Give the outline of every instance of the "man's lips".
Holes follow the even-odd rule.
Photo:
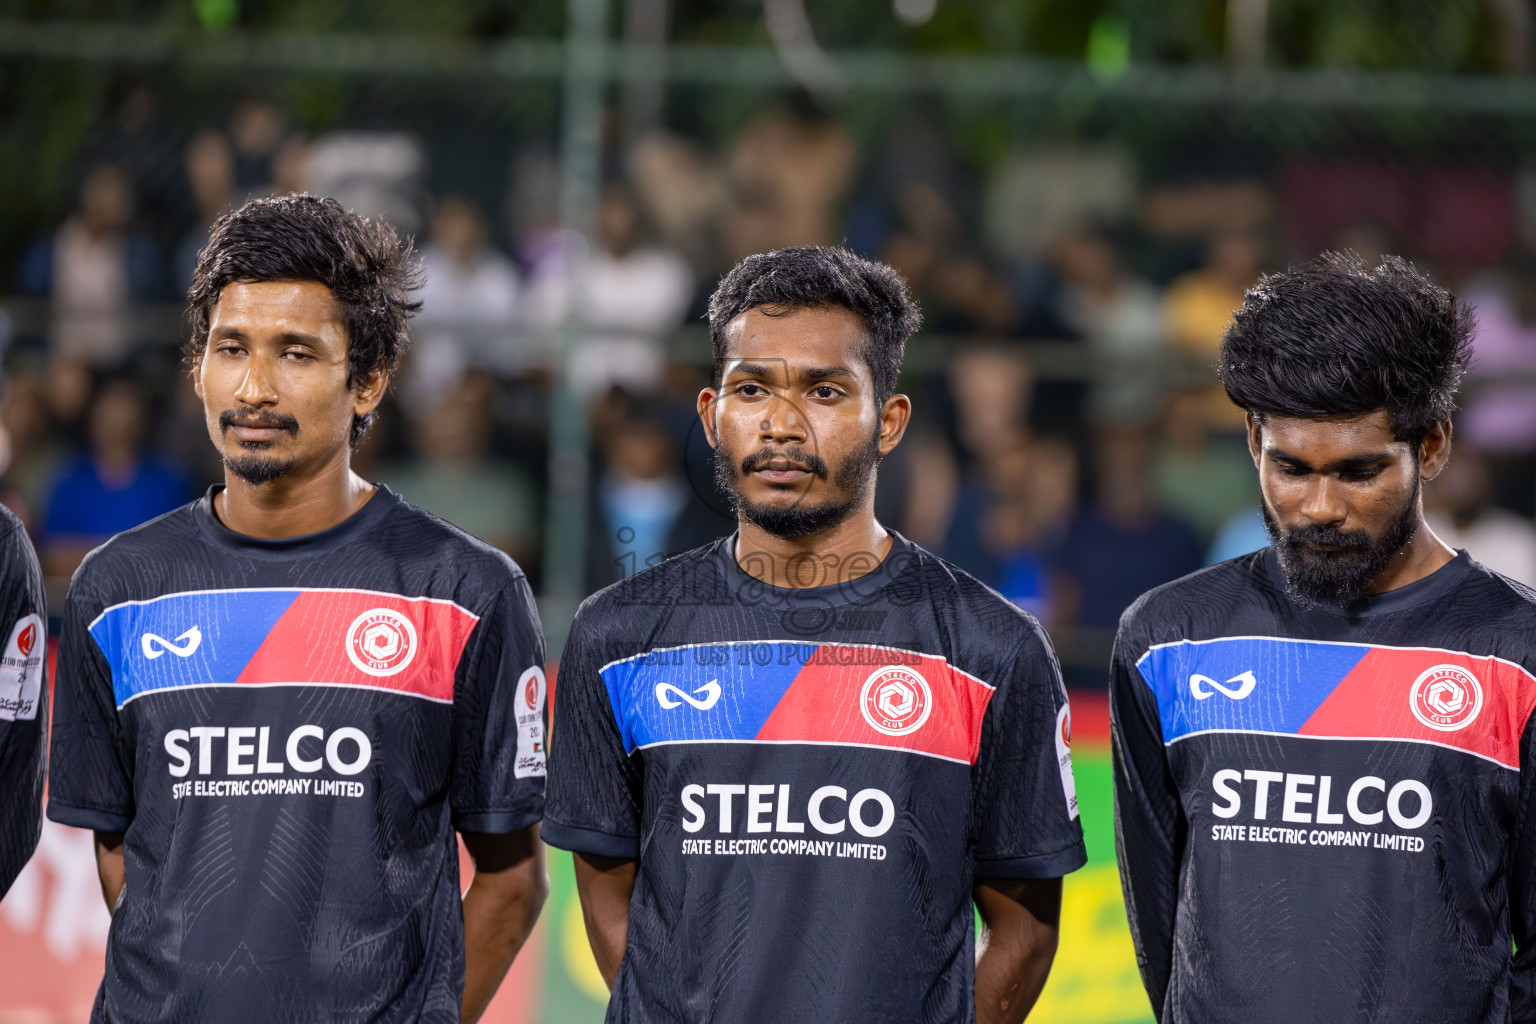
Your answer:
[[[288,432],[284,428],[267,425],[259,425],[254,423],[246,425],[236,421],[231,423],[230,428],[237,440],[244,442],[266,442],[273,441]]]
[[[786,484],[795,483],[815,474],[813,470],[799,463],[780,458],[772,460],[760,468],[750,471],[771,483]]]

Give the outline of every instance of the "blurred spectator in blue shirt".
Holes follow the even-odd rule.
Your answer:
[[[143,450],[146,421],[145,399],[139,387],[129,379],[111,379],[103,384],[90,406],[87,422],[89,450],[76,460],[64,464],[49,491],[43,527],[45,568],[52,575],[70,575],[87,552],[113,535],[175,509],[189,500],[188,485],[180,473]]]
[[[1107,432],[1099,438],[1094,454],[1095,503],[1077,517],[1065,535],[1057,558],[1062,622],[1098,629],[1115,629],[1123,611],[1145,591],[1189,573],[1202,565],[1203,546],[1192,526],[1158,509],[1152,502],[1148,477],[1149,445],[1143,432]]]

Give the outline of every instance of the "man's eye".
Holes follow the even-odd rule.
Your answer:
[[[285,358],[297,361],[309,361],[314,357],[309,354],[301,351],[290,351],[283,354]]]
[[[747,383],[740,385],[737,389],[737,394],[748,397],[754,397],[767,394],[766,390],[759,385],[752,383]]]
[[[1341,474],[1341,478],[1348,481],[1363,482],[1377,477],[1380,473],[1380,469],[1372,468],[1345,472]]]
[[[1309,474],[1309,470],[1299,467],[1281,465],[1280,472],[1284,475],[1296,477],[1302,477]]]
[[[822,385],[814,389],[813,394],[818,398],[828,399],[836,397],[840,393],[834,388],[827,385]]]

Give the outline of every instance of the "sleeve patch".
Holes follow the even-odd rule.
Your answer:
[[[1069,705],[1064,703],[1057,715],[1055,734],[1055,747],[1060,776],[1070,818],[1075,819],[1079,816],[1078,805],[1070,751],[1071,718]]]
[[[514,774],[516,778],[546,777],[546,755],[544,717],[544,709],[547,696],[547,682],[542,667],[535,665],[526,670],[519,679],[515,699],[517,703],[517,748]]]
[[[46,633],[41,617],[34,612],[23,617],[11,629],[0,662],[0,721],[33,720],[37,715],[46,648]]]

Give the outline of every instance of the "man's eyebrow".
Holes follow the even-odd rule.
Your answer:
[[[280,344],[296,344],[312,347],[320,346],[323,342],[319,336],[304,332],[289,330],[275,336]],[[210,330],[210,340],[228,340],[233,339],[246,340],[247,334],[237,326],[231,325],[223,325]]]
[[[1329,470],[1365,468],[1391,458],[1390,453],[1384,451],[1350,456],[1325,462],[1320,468]],[[1318,468],[1307,460],[1291,454],[1277,448],[1270,448],[1266,450],[1270,458],[1310,469]]]
[[[728,376],[739,374],[763,378],[772,378],[778,376],[784,368],[782,364],[769,364],[744,361],[738,363],[729,370]]]
[[[806,368],[800,371],[799,375],[802,380],[830,379],[843,380],[856,380],[857,376],[853,371],[840,366]]]

